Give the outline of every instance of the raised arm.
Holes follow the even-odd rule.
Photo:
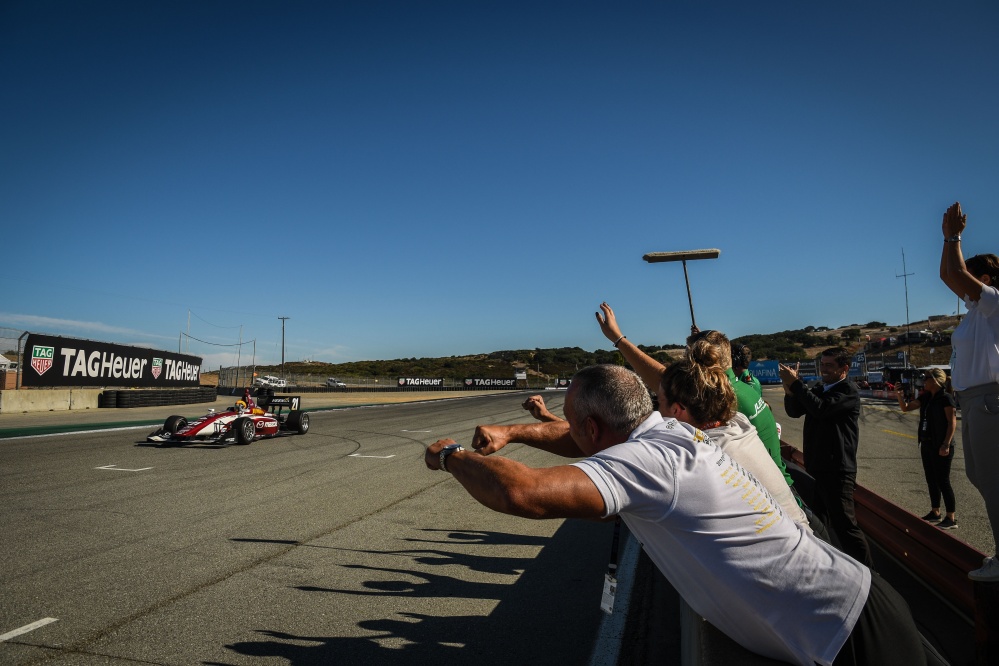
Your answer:
[[[813,416],[821,420],[836,419],[845,414],[850,413],[860,408],[860,399],[858,394],[855,390],[849,391],[843,389],[838,385],[818,395],[807,390],[803,383],[797,382],[791,386],[793,398],[804,414]],[[789,399],[785,399],[785,409]],[[796,417],[789,412],[789,416]]]
[[[600,312],[594,313],[602,332],[621,353],[647,386],[653,391],[657,391],[663,374],[665,370],[665,366],[644,353],[633,344],[622,334],[613,311],[607,302],[599,304],[604,316]]]
[[[960,298],[968,298],[973,301],[979,301],[981,294],[983,283],[968,272],[963,256],[960,237],[966,227],[967,217],[962,211],[960,203],[956,202],[943,214],[942,229],[944,238],[940,269],[940,277],[947,287]]]
[[[902,412],[907,412],[920,409],[921,404],[920,399],[918,396],[911,401],[907,402],[905,400],[905,392],[903,386],[900,384],[896,391],[896,396]]]

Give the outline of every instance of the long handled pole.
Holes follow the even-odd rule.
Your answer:
[[[696,323],[695,318],[689,281],[687,269],[686,260],[683,260],[682,263],[683,267],[689,306],[692,324],[692,327],[696,327]]]
[[[643,255],[643,259],[649,263],[655,263],[673,261],[681,261],[683,268],[691,319],[692,326],[696,328],[696,323],[692,301],[692,296],[686,262],[687,260],[710,259],[717,258],[720,254],[720,250],[716,249],[707,249],[703,250],[699,250],[675,252],[656,252]]]

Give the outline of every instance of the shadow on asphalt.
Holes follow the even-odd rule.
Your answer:
[[[475,556],[428,549],[371,552],[413,556],[414,565],[461,565],[472,571],[494,573],[523,572],[514,584],[472,582],[418,570],[346,565],[353,569],[379,571],[378,579],[364,582],[365,590],[342,590],[303,586],[296,588],[304,593],[367,595],[450,599],[455,598],[498,600],[497,606],[489,616],[433,616],[433,604],[427,603],[428,613],[399,613],[390,618],[374,617],[358,621],[359,628],[379,633],[378,639],[402,639],[403,646],[390,650],[370,638],[326,636],[302,636],[257,628],[260,639],[226,646],[235,653],[251,657],[279,657],[296,666],[363,663],[367,666],[438,663],[447,664],[584,664],[588,662],[602,616],[599,605],[612,536],[612,524],[566,520],[550,539],[508,533],[427,529],[440,539],[429,539],[424,543],[506,545],[545,545],[535,558],[522,558]],[[400,573],[399,580],[385,580],[384,573]]]

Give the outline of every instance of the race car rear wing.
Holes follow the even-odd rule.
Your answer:
[[[276,395],[269,398],[266,404],[267,410],[276,413],[286,410],[293,411],[299,411],[301,408],[301,400],[300,396],[282,395]]]

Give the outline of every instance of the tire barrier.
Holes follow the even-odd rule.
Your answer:
[[[193,388],[171,389],[161,389],[105,390],[98,397],[98,408],[128,408],[193,404],[212,402],[216,401],[217,395],[215,387],[207,386]]]
[[[98,408],[117,408],[117,400],[118,390],[106,390],[98,395]]]

